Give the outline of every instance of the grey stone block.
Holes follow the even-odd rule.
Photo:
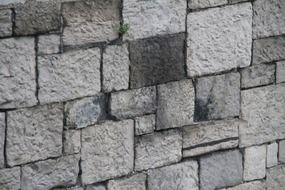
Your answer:
[[[59,53],[60,51],[60,35],[56,34],[51,34],[49,35],[40,35],[38,38],[38,54],[50,54]]]
[[[155,130],[156,118],[154,114],[150,114],[152,115],[149,115],[138,117],[135,118],[135,135],[141,135],[151,133]]]
[[[15,168],[11,168],[1,169],[0,172],[0,189],[3,190],[19,190],[21,187],[21,178],[20,180],[21,174],[21,168],[19,167],[13,167]]]
[[[279,61],[281,62],[277,62],[276,65],[277,65],[276,68],[276,83],[278,83],[285,82],[285,61]]]
[[[86,190],[106,190],[106,187],[104,185],[98,184],[100,185],[88,185],[86,188]]]
[[[12,34],[12,11],[9,9],[2,9],[4,10],[0,10],[0,37],[2,37],[11,36]]]
[[[237,186],[223,189],[220,190],[266,190],[266,186],[264,182],[265,181],[252,181],[254,182],[249,182],[238,185]]]
[[[278,164],[278,144],[275,142],[272,143],[267,145],[267,165],[268,169],[270,167],[272,167]]]
[[[129,177],[119,178],[121,179],[116,179],[108,181],[107,189],[110,190],[146,190],[146,174],[143,173],[139,173]]]
[[[281,141],[279,143],[279,161],[285,163],[285,140]]]
[[[276,166],[267,170],[266,184],[267,190],[280,190],[285,188],[285,165],[280,165]]]
[[[198,9],[202,8],[213,7],[223,5],[228,3],[227,0],[188,0],[188,7],[191,9]]]
[[[0,111],[0,169],[4,167],[5,162],[4,153],[5,135],[6,125],[5,117],[5,113],[1,113]]]
[[[81,131],[79,130],[66,130],[68,131],[64,131],[63,136],[63,144],[64,150],[63,148],[65,154],[70,154],[79,153],[81,148]]]

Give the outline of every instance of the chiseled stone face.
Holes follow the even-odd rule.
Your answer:
[[[127,177],[118,179],[110,180],[108,183],[107,189],[110,190],[146,190],[146,174],[142,173],[138,173],[140,174],[136,174],[130,177]]]
[[[0,37],[11,36],[12,34],[12,11],[8,9],[2,9],[4,10],[0,10]],[[0,3],[1,5],[1,1]]]
[[[5,113],[1,113],[0,111],[0,169],[4,167],[5,160],[4,155],[4,151],[5,135],[5,130],[6,126],[5,121]]]
[[[82,178],[83,184],[90,184],[106,180],[112,178],[121,176],[127,174],[133,170],[134,154],[133,148],[134,146],[134,124],[132,120],[118,121],[120,122],[108,121],[99,125],[97,125],[82,129],[82,143],[81,156]]]
[[[236,187],[232,187],[223,189],[220,190],[264,190],[266,189],[265,184],[263,181],[252,181],[254,182],[249,182],[235,186]]]
[[[250,3],[245,3],[243,4],[238,4],[227,6],[220,8],[213,8],[202,11],[189,13],[187,23],[188,30],[187,49],[187,70],[189,76],[198,76],[232,69],[238,67],[245,67],[250,65],[251,57],[252,31],[252,8]]]
[[[189,4],[188,5],[190,9],[197,9],[202,8],[213,7],[223,5],[228,3],[227,0],[188,0]]]
[[[10,168],[2,169],[0,171],[0,189],[3,190],[19,190],[21,185],[21,178],[20,180],[21,172],[21,168],[19,167],[12,167],[14,168]]]
[[[62,106],[57,104],[48,105],[35,107],[31,108],[17,110],[8,112],[7,119],[7,145],[6,143],[7,161],[9,166],[12,166],[49,158],[50,157],[56,157],[61,155],[62,151],[62,143],[63,121],[63,115]]]
[[[266,184],[267,190],[280,190],[285,188],[285,165],[280,165],[276,166],[267,170]]]
[[[56,34],[51,34],[49,35],[43,35],[39,36],[38,41],[38,53],[41,54],[48,54],[59,53],[60,51],[60,35]]]

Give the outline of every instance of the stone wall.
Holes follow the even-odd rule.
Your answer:
[[[0,190],[7,190],[267,190],[285,190],[285,0],[162,0],[0,0]]]

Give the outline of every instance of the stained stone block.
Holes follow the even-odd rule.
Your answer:
[[[79,171],[79,155],[71,155],[69,156],[61,157],[57,159],[51,159],[30,164],[22,166],[22,181],[21,190],[42,190],[51,189],[57,186],[68,186],[76,184],[77,178]]]
[[[7,119],[7,142],[6,147],[7,161],[9,166],[12,166],[40,160],[46,159],[50,157],[56,157],[61,155],[62,151],[63,113],[61,105],[52,104],[50,105],[41,106],[30,108],[17,110],[8,112]]]
[[[277,165],[278,163],[278,144],[275,142],[272,143],[267,145],[267,167],[271,167]]]
[[[179,127],[193,123],[195,96],[194,88],[191,80],[182,80],[184,81],[172,82],[164,84],[158,86],[158,99],[157,122],[157,129],[163,129],[170,128]]]
[[[201,158],[200,163],[200,186],[201,190],[214,190],[220,188],[231,186],[233,186],[241,183],[242,181],[242,174],[243,170],[242,161],[242,157],[241,153],[237,150],[233,150],[235,151],[231,151],[216,153],[212,154]]]
[[[244,3],[242,4],[237,4],[218,8],[214,8],[188,14],[187,25],[188,30],[187,49],[187,67],[188,75],[192,77],[229,70],[238,67],[245,67],[250,65],[251,57],[252,31],[252,8],[250,3]]]
[[[0,172],[0,189],[3,190],[18,190],[22,187],[20,187],[21,183],[21,178],[20,180],[21,172],[21,168],[19,167],[13,167],[15,168],[11,168],[1,169]]]
[[[5,113],[1,113],[0,111],[0,169],[4,167],[5,161],[4,155],[4,151],[5,135],[5,130],[6,126],[5,117]]]
[[[250,182],[238,185],[237,186],[223,189],[220,190],[266,190],[265,183],[262,181],[252,181],[254,182]]]
[[[119,37],[118,33],[120,25],[120,11],[121,1],[116,0],[96,1],[87,0],[87,1],[72,2],[64,3],[62,6],[62,13],[65,27],[63,33],[63,41],[64,45],[82,45],[87,43],[91,43],[105,41],[113,40]]]
[[[81,144],[81,131],[79,130],[66,130],[68,131],[64,131],[64,137],[63,141],[64,151],[65,154],[71,154],[78,153],[80,152]]]
[[[118,121],[120,122],[109,121],[102,124],[82,129],[82,141],[81,154],[82,180],[83,184],[90,184],[106,180],[112,178],[121,176],[127,174],[133,170],[134,161],[134,153],[133,149],[134,145],[134,124],[132,120]]]
[[[100,79],[100,50],[97,48],[92,48],[92,49],[73,51],[58,55],[50,55],[42,56],[38,57],[39,81],[39,99],[41,103],[45,103],[63,101],[81,97],[84,96],[88,96],[97,94],[101,90]]]
[[[127,0],[123,2],[123,7],[122,11],[124,24],[125,23],[129,24],[130,27],[128,32],[125,37],[130,40],[143,38],[160,35],[177,33],[185,31],[185,21],[187,4],[187,0],[151,0],[153,1],[145,0]]]
[[[281,141],[279,143],[279,161],[285,163],[285,140]]]
[[[110,190],[146,190],[146,174],[142,173],[140,173],[132,176],[119,179],[116,179],[108,181],[107,189]]]
[[[228,74],[199,78],[197,79],[196,86],[196,97],[194,121],[203,121],[208,120],[225,118],[230,117],[239,116],[240,108],[240,77],[239,73],[228,73]]]
[[[155,120],[156,118],[154,114],[150,114],[152,115],[149,115],[138,117],[135,118],[135,135],[141,135],[151,133],[155,130],[155,122],[156,124]]]
[[[36,88],[35,59],[34,42],[34,38],[28,37],[24,37],[22,38],[14,38],[4,39],[0,40],[0,54],[6,56],[0,56],[0,108],[4,109],[11,108],[30,106],[36,105],[37,101],[35,96]]]
[[[199,188],[198,175],[198,163],[195,161],[185,161],[187,162],[182,162],[174,165],[166,166],[161,168],[155,169],[149,171],[148,184],[148,189],[151,190],[172,190],[176,189],[183,190],[198,190]]]
[[[213,7],[223,5],[228,3],[227,0],[188,0],[189,4],[188,2],[188,7],[191,9],[198,9],[202,8]]]
[[[171,35],[151,38],[134,41],[130,43],[130,58],[131,62],[130,71],[130,88],[137,88],[156,84],[163,83],[175,80],[179,80],[185,78],[184,64],[185,64],[184,50],[184,46],[185,34],[174,34],[176,35]]]
[[[4,10],[0,10],[0,37],[2,37],[11,36],[12,34],[12,11],[9,9],[2,9]]]
[[[266,184],[267,190],[280,190],[285,188],[285,165],[280,165],[276,166],[267,170]]]
[[[52,34],[50,35],[43,35],[39,36],[38,41],[38,53],[41,54],[48,54],[59,53],[60,51],[60,35],[56,34]]]
[[[276,65],[277,65],[276,70],[276,82],[278,83],[285,82],[285,61],[279,61],[281,62],[277,62]]]

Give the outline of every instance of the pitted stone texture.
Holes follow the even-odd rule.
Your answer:
[[[118,31],[120,26],[120,11],[121,1],[116,0],[96,1],[86,0],[88,1],[74,2],[64,3],[62,6],[63,17],[65,25],[63,33],[63,41],[64,45],[80,45],[90,43],[105,41],[113,40],[119,37]]]
[[[188,7],[191,9],[197,9],[202,8],[213,7],[223,5],[228,3],[227,0],[188,0],[189,4],[188,2]]]
[[[200,186],[201,190],[212,190],[229,186],[233,186],[238,184],[242,182],[242,174],[243,170],[242,161],[242,157],[241,153],[237,150],[233,150],[235,151],[220,152],[222,153],[215,153],[211,155],[204,157],[201,158],[200,163]]]
[[[110,104],[111,108],[111,115],[115,116],[117,118],[127,118],[139,116],[146,114],[153,113],[156,111],[156,87],[145,87],[143,88],[125,91],[117,92],[111,94]]]
[[[38,57],[39,79],[39,99],[41,103],[45,103],[63,101],[80,97],[84,96],[88,96],[96,94],[101,91],[100,78],[100,50],[96,48],[84,50],[73,51],[58,55],[52,55],[42,56]]]
[[[97,125],[82,129],[82,145],[81,154],[82,180],[83,184],[89,184],[107,180],[108,179],[121,176],[127,174],[133,170],[134,150],[133,152],[134,142],[134,124],[132,120],[126,120],[117,122],[110,121],[106,122],[100,125]]]
[[[184,81],[172,82],[164,84],[158,86],[158,98],[157,121],[157,129],[163,129],[170,128],[179,127],[193,123],[195,96],[194,88],[191,80],[182,80]]]
[[[279,143],[279,161],[285,163],[285,140],[281,141]]]
[[[48,105],[35,107],[31,108],[17,110],[8,112],[7,119],[7,142],[6,146],[7,160],[9,166],[12,166],[49,158],[50,157],[56,157],[61,155],[62,151],[63,112],[61,105],[51,104],[53,105]]]
[[[179,80],[185,78],[185,74],[184,67],[185,63],[184,50],[184,46],[185,34],[177,34],[173,35],[163,36],[145,39],[134,41],[130,43],[130,57],[131,61],[130,72],[130,84],[131,88],[137,88],[156,84],[163,83],[175,80]]]
[[[35,96],[36,89],[35,58],[34,42],[34,38],[28,37],[23,38],[14,38],[4,39],[0,40],[0,55],[6,55],[4,56],[0,56],[0,108],[4,109],[7,108],[14,108],[19,107],[32,106],[36,104],[37,100]]]
[[[86,188],[86,190],[106,190],[106,187],[103,185],[88,185]]]
[[[253,38],[261,38],[270,36],[274,36],[278,35],[285,34],[285,1],[283,0],[258,0],[253,2]]]
[[[267,63],[269,62],[276,61],[280,60],[285,59],[285,53],[284,55],[285,49],[285,36],[277,36],[279,37],[274,37],[262,39],[254,40],[253,43],[253,56],[252,60],[253,64]]]
[[[238,185],[234,187],[223,189],[220,190],[266,190],[265,183],[262,181],[252,181],[254,182],[243,183],[245,184]]]
[[[150,114],[152,115],[149,115],[138,117],[135,118],[135,135],[141,135],[151,133],[155,130],[156,118],[154,114]]]
[[[123,11],[122,9],[123,19],[124,23],[129,24],[130,27],[128,32],[125,37],[131,40],[144,38],[158,35],[171,34],[177,33],[185,31],[185,21],[187,4],[187,0],[150,0],[127,0],[123,2]]]
[[[261,179],[265,177],[266,173],[266,145],[261,145],[263,146],[256,146],[250,147],[245,149],[244,158],[244,179],[245,181],[249,181],[257,179]]]
[[[73,185],[76,183],[79,170],[79,155],[71,155],[55,159],[51,159],[30,164],[22,166],[22,190],[43,190],[50,189],[57,186],[68,186]]]
[[[269,142],[274,140],[279,139],[285,138],[285,127],[284,129],[285,121],[285,84],[279,84],[277,85],[267,86],[253,89],[245,90],[241,92],[241,115],[242,119],[248,121],[248,126],[240,127],[240,145],[241,147],[259,144],[261,144],[265,142]]]
[[[196,92],[195,115],[194,117],[195,121],[203,121],[208,120],[225,118],[230,117],[239,116],[240,108],[240,77],[239,73],[228,73],[228,74],[199,78],[197,79],[196,86]]]
[[[185,161],[187,162],[182,162],[177,164],[155,169],[149,171],[148,184],[148,189],[151,190],[172,190],[176,189],[183,190],[197,190],[199,189],[198,176],[198,163],[195,161]]]
[[[64,145],[63,143],[64,149],[64,153],[67,154],[71,154],[78,153],[80,152],[81,144],[81,138],[80,140],[81,135],[81,131],[79,130],[66,130],[68,131],[64,131]]]
[[[241,87],[244,88],[254,87],[258,86],[271,84],[274,83],[275,79],[275,64],[258,64],[260,65],[255,65],[246,68],[241,71]]]
[[[267,167],[272,167],[278,164],[278,144],[275,142],[272,143],[267,145]]]
[[[162,166],[180,161],[182,156],[181,154],[182,144],[182,133],[178,130],[168,130],[168,131],[152,133],[152,134],[141,136],[136,137],[135,140],[135,169],[136,171]]]
[[[187,45],[188,43],[187,52],[187,70],[189,76],[197,76],[229,70],[238,67],[245,67],[250,65],[251,58],[252,30],[252,8],[250,3],[240,4],[232,5],[220,8],[214,8],[188,14],[188,34]]]
[[[9,9],[2,9],[4,10],[0,10],[0,37],[2,37],[11,36],[12,34],[12,11]]]
[[[108,46],[103,54],[103,87],[102,87],[105,92],[109,92],[115,90],[115,91],[124,89],[128,89],[129,83],[129,64],[130,66],[129,54],[126,43],[125,45],[119,46]]]
[[[276,70],[276,82],[278,83],[285,82],[285,61],[279,61],[281,62],[277,62],[276,65],[277,65]]]
[[[48,54],[59,53],[60,49],[60,35],[56,34],[51,34],[49,35],[43,35],[39,36],[38,41],[38,53],[41,54]]]
[[[99,94],[99,95],[93,97],[89,97],[78,100],[70,101],[72,102],[67,102],[65,106],[66,122],[67,128],[83,128],[96,123],[105,118],[106,114],[106,99],[104,95],[103,94]]]
[[[21,176],[21,168],[19,167],[13,167],[15,168],[11,168],[1,169],[0,172],[0,189],[3,190],[18,190],[22,187],[20,187],[21,183],[20,174]]]
[[[5,130],[6,126],[5,117],[5,113],[1,113],[0,111],[0,169],[4,167],[5,160],[4,155],[4,151],[5,135]]]
[[[280,165],[276,166],[267,170],[266,184],[267,190],[278,190],[285,189],[285,165]]]
[[[132,176],[119,179],[111,180],[108,183],[107,189],[110,190],[146,190],[146,185],[145,187],[146,181],[146,174],[142,173],[140,173]]]

